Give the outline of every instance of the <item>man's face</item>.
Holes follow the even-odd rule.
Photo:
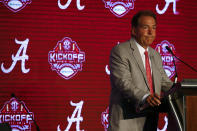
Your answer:
[[[140,45],[146,49],[155,39],[156,35],[156,22],[154,18],[150,16],[141,16],[138,20],[138,26],[133,28],[132,31],[132,33],[135,37],[137,41]]]

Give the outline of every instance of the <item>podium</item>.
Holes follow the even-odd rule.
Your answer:
[[[197,131],[197,79],[185,79],[181,82],[181,86],[173,96],[170,95],[169,103],[171,108],[172,114],[173,114],[177,124],[180,131]]]
[[[183,116],[184,120],[183,118],[184,124],[184,130],[187,131],[197,131],[197,79],[186,79],[182,81],[181,84],[180,92],[183,94],[183,112],[184,118]]]

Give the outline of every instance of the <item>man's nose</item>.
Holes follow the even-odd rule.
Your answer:
[[[152,35],[154,30],[151,28],[148,30],[148,34],[151,35]]]

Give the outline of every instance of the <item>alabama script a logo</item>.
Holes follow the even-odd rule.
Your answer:
[[[79,103],[72,103],[74,102],[70,101],[71,106],[75,106],[75,110],[74,110],[72,115],[71,117],[67,117],[68,124],[65,130],[63,131],[69,131],[73,123],[77,123],[75,124],[76,126],[76,131],[85,131],[80,129],[80,124],[83,120],[83,117],[81,116],[82,110],[83,105],[84,101],[80,101]],[[60,124],[59,126],[58,124],[57,131],[61,131],[60,126]]]
[[[14,97],[12,98],[4,104],[3,108],[0,111],[0,123],[9,123],[12,129],[12,131],[30,131],[31,129],[31,123],[33,123],[34,114],[33,113],[28,111],[27,107],[25,106],[24,102],[20,102],[15,98]],[[27,112],[26,110],[27,108]]]
[[[155,49],[158,53],[159,52],[162,58],[163,63],[163,67],[165,70],[165,71],[169,78],[172,78],[174,76],[175,72],[175,68],[173,62],[173,57],[168,51],[166,48],[167,45],[173,52],[175,55],[175,49],[174,45],[169,42],[166,40],[162,41],[159,45],[158,43]]]
[[[50,63],[51,67],[51,69],[56,71],[60,76],[67,80],[75,76],[78,71],[82,71],[82,62],[86,61],[85,60],[85,53],[81,51],[76,42],[74,41],[72,41],[72,39],[68,37],[64,37],[62,40],[57,42],[57,44],[53,50],[48,53],[48,62]]]
[[[114,15],[118,17],[122,17],[126,14],[132,9],[134,9],[134,0],[103,0],[103,1],[105,4],[105,8],[109,8],[109,9]]]
[[[25,7],[26,7],[26,5],[31,3],[31,0],[0,0],[0,2],[1,2],[9,9],[14,12],[17,12],[21,10]]]

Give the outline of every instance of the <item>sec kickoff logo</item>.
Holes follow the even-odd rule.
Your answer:
[[[167,45],[173,52],[175,55],[175,48],[173,44],[171,44],[166,40],[162,41],[159,45],[158,43],[155,49],[158,53],[159,52],[162,58],[163,63],[163,67],[165,70],[165,71],[169,78],[172,78],[174,76],[175,72],[175,68],[173,62],[173,57],[168,51],[166,48]]]
[[[108,119],[109,113],[109,107],[107,107],[107,109],[103,112],[101,114],[101,122],[103,126],[105,131],[107,131],[109,124],[109,117]]]
[[[26,5],[31,3],[31,0],[0,0],[0,2],[1,2],[9,9],[14,12],[17,12],[21,10],[25,7],[26,7]]]
[[[20,102],[15,98],[14,97],[12,98],[4,104],[3,108],[0,111],[0,123],[9,123],[12,129],[12,131],[30,131],[31,129],[31,123],[33,123],[33,119],[34,115],[31,111],[30,113],[27,108],[23,102]]]
[[[134,0],[103,0],[103,1],[105,4],[105,8],[109,8],[109,9],[114,15],[118,17],[122,17],[126,14],[132,9],[134,9]]]
[[[85,53],[81,51],[80,50],[80,49],[75,41],[72,41],[72,39],[68,37],[64,37],[62,40],[57,42],[57,44],[53,50],[48,53],[48,62],[50,63],[51,67],[51,69],[56,71],[60,76],[67,80],[75,76],[78,71],[82,71],[82,62],[86,61],[85,60]]]

